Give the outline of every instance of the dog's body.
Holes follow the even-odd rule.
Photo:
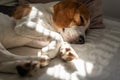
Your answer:
[[[9,17],[1,13],[0,14],[0,19],[1,17],[0,26],[1,26],[0,29],[0,41],[2,45],[6,48],[10,48],[20,46],[24,46],[22,45],[29,43],[27,42],[32,40],[31,39],[20,36],[16,34],[14,30],[16,23]]]
[[[0,26],[1,24],[0,31],[1,29],[0,34],[0,41],[4,46],[6,48],[10,48],[20,46],[22,46],[34,40],[35,40],[37,39],[32,39],[36,37],[34,35],[33,37],[31,33],[32,38],[29,38],[24,36],[24,34],[23,32],[23,36],[19,35],[15,32],[16,22],[10,17],[1,13],[0,14],[0,19],[1,17]],[[49,30],[56,31],[55,28],[54,29],[52,22],[51,24],[52,19],[51,21],[52,14],[50,13],[48,12],[50,11],[41,11],[40,9],[40,12],[43,12],[40,14],[45,14],[39,19],[44,20],[43,23],[40,23],[44,25],[44,27],[48,28]],[[32,7],[32,5],[35,6],[39,9],[44,8],[41,10],[46,10],[45,9],[45,4],[31,4]],[[39,36],[39,38],[38,36],[39,40],[43,39],[46,37],[44,36]],[[46,7],[46,9],[50,10],[48,9],[48,7],[49,9],[49,3]],[[41,47],[39,46],[38,46],[36,47]],[[35,32],[34,30],[33,32]]]
[[[81,3],[79,4],[75,1],[74,0],[70,0],[71,5],[67,5],[66,4],[66,1],[60,2],[56,2],[44,4],[37,4],[21,5],[16,8],[16,10],[12,16],[12,18],[2,14],[0,14],[0,16],[2,19],[2,21],[0,23],[1,27],[0,28],[0,50],[0,55],[4,57],[0,59],[1,63],[2,61],[21,60],[31,60],[36,59],[37,61],[39,57],[41,59],[41,63],[39,63],[43,66],[47,65],[48,63],[45,62],[48,59],[54,58],[58,53],[60,53],[60,57],[63,59],[68,61],[74,59],[78,58],[77,54],[75,52],[69,44],[63,41],[65,40],[67,41],[66,35],[63,34],[65,29],[65,31],[74,29],[72,30],[76,33],[73,34],[76,34],[75,38],[79,36],[77,33],[82,34],[84,34],[85,30],[89,27],[85,27],[83,26],[88,26],[89,22],[89,18],[85,18],[89,16],[84,16],[83,14],[87,15],[89,14],[85,14],[87,10],[85,12],[84,10],[81,16],[80,13],[76,8],[79,8],[79,5],[81,5]],[[33,47],[41,48],[40,52],[39,52],[38,57],[34,57],[24,56],[26,57],[16,55],[9,52],[4,48],[11,48],[20,46],[24,46],[22,45],[27,45]],[[58,12],[64,7],[66,7],[66,11],[68,7],[69,15],[74,17],[66,17],[67,19],[66,21],[59,23],[61,19],[58,17],[64,15],[60,13]],[[78,28],[78,26],[82,26],[84,32],[76,32],[76,30],[73,30]],[[48,44],[42,45],[44,44],[41,44],[40,40],[43,39],[43,38],[47,40],[48,40]],[[78,5],[77,6],[72,8],[72,6],[70,6],[74,4]],[[60,8],[61,4],[64,4],[62,8],[61,6]],[[44,62],[42,65],[42,62],[44,58]],[[59,10],[59,11],[56,11],[56,9]],[[20,68],[19,66],[18,71]],[[83,7],[85,6],[83,5],[82,5]],[[70,7],[71,10],[69,10]],[[64,24],[65,22],[66,24],[66,25]],[[75,40],[74,37],[73,40]],[[62,17],[65,18],[64,16]],[[47,57],[44,56],[46,55]],[[60,6],[58,6],[59,4]],[[72,9],[72,13],[71,11]],[[68,16],[67,14],[66,16]],[[72,22],[71,20],[72,18]],[[50,40],[50,44],[49,42]],[[68,1],[69,3],[69,0]],[[77,10],[74,10],[75,9]],[[72,14],[73,13],[75,14]],[[68,20],[70,21],[67,21]],[[84,35],[83,36],[84,38]]]

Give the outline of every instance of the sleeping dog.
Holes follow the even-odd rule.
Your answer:
[[[89,22],[89,12],[86,6],[83,4],[74,0],[63,0],[65,1],[58,2],[54,2],[43,4],[26,4],[17,6],[16,9],[11,17],[5,16],[7,15],[0,14],[0,16],[2,19],[0,23],[1,24],[0,29],[0,54],[2,57],[0,60],[2,62],[6,61],[29,60],[33,62],[22,64],[17,66],[18,73],[22,76],[30,75],[36,68],[42,67],[48,65],[48,64],[50,60],[58,55],[59,55],[59,57],[66,61],[70,61],[74,59],[78,59],[78,56],[74,50],[70,45],[70,44],[66,42],[69,42],[84,43],[85,33],[85,32],[88,28]],[[30,56],[20,56],[13,54],[6,50],[7,48],[11,48],[21,46],[22,46],[25,45],[33,47],[41,48],[41,49],[36,57]],[[40,41],[41,39],[45,39],[49,41],[50,41],[46,46],[41,44]],[[28,66],[29,64],[29,68]]]

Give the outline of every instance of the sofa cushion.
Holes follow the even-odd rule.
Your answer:
[[[13,6],[17,4],[17,0],[0,0],[0,5]]]
[[[50,0],[19,0],[20,5],[21,4],[28,3],[43,3],[50,2]]]
[[[91,21],[90,28],[94,29],[95,28],[104,28],[103,19],[103,12],[102,8],[103,10],[102,5],[102,0],[79,0],[77,1],[81,1],[86,4],[87,4],[88,7],[90,11],[90,17]]]

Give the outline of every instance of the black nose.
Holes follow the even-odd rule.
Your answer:
[[[75,40],[75,44],[84,44],[85,43],[85,39],[84,36],[80,35],[76,41]]]
[[[75,44],[84,44],[85,42],[85,37],[81,35],[77,38],[77,39],[70,42],[70,43]]]
[[[85,40],[84,36],[80,35],[78,41],[79,44],[84,44],[85,42]]]

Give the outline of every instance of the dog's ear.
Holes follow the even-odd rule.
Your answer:
[[[17,6],[15,11],[13,13],[12,17],[16,19],[20,19],[25,16],[26,16],[31,12],[32,8],[27,4],[22,4],[18,6]]]
[[[62,2],[58,2],[60,3],[55,4],[53,8],[54,8],[53,19],[53,20],[56,26],[57,24],[57,27],[64,28],[64,26],[68,25],[67,24],[66,19],[67,19],[66,15],[64,15],[64,7],[66,6],[63,6],[67,3],[63,1]],[[66,23],[64,23],[65,21]],[[64,21],[63,22],[63,20],[64,20]]]
[[[79,3],[79,9],[78,7],[79,11],[80,24],[81,25],[85,26],[87,24],[90,17],[89,15],[89,11],[86,5],[82,3]]]
[[[75,26],[85,26],[87,24],[89,17],[89,13],[88,9],[85,5],[85,4],[78,2],[75,0],[66,0],[62,1],[58,3],[55,5],[54,6],[53,20],[56,26],[57,24],[57,27],[62,28],[70,27]]]
[[[88,23],[89,15],[89,11],[85,4],[78,2],[74,2],[76,3],[75,7],[76,6],[73,12],[74,12],[74,16],[72,21],[70,25],[75,25],[84,26]],[[71,13],[72,13],[72,12],[71,11]]]
[[[65,0],[63,1],[62,1],[58,3],[55,5],[54,6],[53,20],[54,22],[57,26],[57,27],[64,28],[69,27],[69,25],[74,23],[75,22],[71,23],[72,22],[75,11],[77,9],[76,6],[77,8],[75,1],[77,0]]]

